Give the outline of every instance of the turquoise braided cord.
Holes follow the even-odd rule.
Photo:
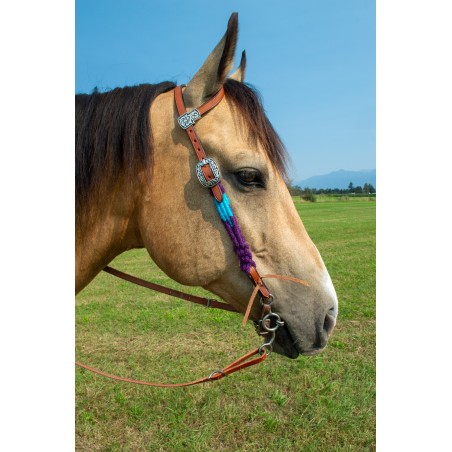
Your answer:
[[[229,199],[226,193],[223,192],[223,198],[222,202],[219,202],[214,198],[215,205],[218,212],[222,221],[228,223],[232,228],[233,226],[232,218],[234,215],[231,208]]]
[[[229,199],[225,192],[224,187],[220,185],[223,195],[222,202],[218,202],[214,197],[215,206],[226,229],[232,241],[234,251],[240,262],[240,269],[249,275],[251,267],[256,267],[256,265],[252,258],[252,255],[248,244],[241,231],[236,218],[233,214]]]

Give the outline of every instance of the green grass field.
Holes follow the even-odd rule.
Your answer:
[[[294,197],[295,204],[311,237],[321,253],[336,288],[339,300],[339,316],[337,326],[324,354],[292,360],[273,354],[261,365],[250,368],[214,383],[179,389],[159,389],[114,382],[81,369],[76,369],[76,447],[81,451],[307,451],[375,451],[375,240],[375,198],[305,203]],[[240,329],[241,317],[235,314],[206,309],[135,286],[106,274],[101,274],[76,298],[76,355],[78,360],[111,373],[152,381],[175,382],[192,380],[206,375],[261,343],[251,324],[244,330]],[[111,265],[140,277],[177,288],[182,287],[168,278],[151,262],[145,250],[134,250],[119,256]],[[207,295],[203,289],[187,288],[190,293]]]

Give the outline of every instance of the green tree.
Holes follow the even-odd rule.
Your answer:
[[[308,188],[305,188],[302,193],[301,198],[306,201],[313,202],[317,201],[316,200],[316,197],[312,189]]]

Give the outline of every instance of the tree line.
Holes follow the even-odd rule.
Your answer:
[[[333,189],[320,189],[305,187],[304,189],[297,185],[292,185],[292,181],[289,181],[288,186],[289,191],[292,196],[300,196],[306,200],[314,200],[315,195],[327,194],[328,195],[336,195],[359,194],[375,194],[376,190],[374,186],[370,183],[366,183],[362,186],[356,186],[356,188],[352,182],[349,183],[348,188],[344,189],[335,188]]]

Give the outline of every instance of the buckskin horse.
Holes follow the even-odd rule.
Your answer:
[[[267,332],[273,333],[273,350],[290,358],[318,353],[324,349],[336,322],[338,307],[336,292],[319,252],[305,230],[287,188],[287,154],[282,142],[266,116],[257,92],[244,82],[246,62],[245,51],[237,69],[232,73],[238,30],[238,16],[234,12],[229,19],[227,31],[185,88],[171,83],[147,84],[76,96],[76,292],[82,290],[113,258],[127,250],[145,247],[153,261],[171,278],[184,285],[201,286],[217,295],[238,311],[255,321],[262,320],[262,306],[267,307]],[[287,276],[264,280],[261,275],[267,273]]]

